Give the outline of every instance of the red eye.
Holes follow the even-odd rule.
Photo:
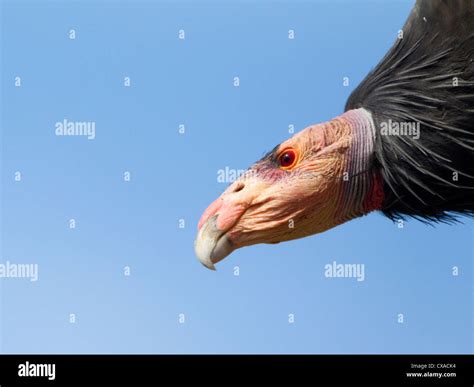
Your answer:
[[[278,159],[279,163],[282,168],[288,169],[292,167],[296,163],[297,157],[296,152],[292,149],[287,149],[282,152]]]

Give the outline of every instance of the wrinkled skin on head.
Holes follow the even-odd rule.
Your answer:
[[[214,269],[214,264],[238,248],[259,243],[276,243],[303,237],[324,231],[344,221],[340,214],[342,182],[342,176],[346,162],[345,154],[351,142],[351,130],[344,120],[336,119],[327,123],[308,127],[282,143],[257,162],[242,176],[227,188],[225,192],[209,206],[200,219],[195,247],[197,256],[205,266]],[[281,163],[282,157],[289,150],[295,153],[295,163],[289,168],[283,167]]]

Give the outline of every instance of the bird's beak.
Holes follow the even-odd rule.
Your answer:
[[[234,249],[229,239],[223,230],[220,230],[217,225],[217,219],[218,215],[214,215],[207,220],[200,228],[195,242],[195,252],[198,258],[203,265],[212,270],[216,270],[214,264],[228,256]]]
[[[195,242],[195,253],[202,264],[211,270],[215,270],[214,264],[220,261],[230,254],[231,252],[240,247],[239,242],[240,235],[233,227],[237,224],[252,202],[259,190],[257,184],[246,184],[250,181],[244,177],[230,185],[225,192],[206,209],[201,218],[198,225],[198,233]]]

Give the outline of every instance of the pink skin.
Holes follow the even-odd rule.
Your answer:
[[[205,221],[217,213],[219,213],[216,223],[217,226],[220,230],[225,231],[229,229],[244,212],[246,208],[245,206],[232,203],[233,202],[227,198],[229,197],[220,197],[211,204],[206,210],[202,216],[199,222],[198,227],[198,231],[205,222]]]
[[[250,205],[251,197],[248,196],[243,198],[242,195],[238,195],[238,193],[243,186],[240,180],[228,187],[224,193],[220,197],[210,204],[201,217],[198,224],[198,230],[200,230],[203,224],[214,215],[218,214],[216,224],[219,230],[226,231],[234,225]]]
[[[277,197],[280,191],[275,191],[258,201],[260,194],[264,191],[272,191],[271,186],[276,187],[284,187],[286,183],[282,183],[287,176],[289,172],[281,169],[276,166],[269,166],[267,161],[263,164],[267,166],[263,174],[259,173],[255,175],[255,171],[249,171],[237,181],[230,185],[220,197],[210,204],[208,208],[204,211],[198,224],[198,230],[200,230],[207,220],[216,215],[216,225],[219,230],[225,232],[231,229],[247,211],[251,207],[266,203],[274,197]],[[326,143],[325,132],[320,126],[310,126],[279,145],[279,151],[289,148],[297,149],[301,159],[307,154],[323,149]],[[228,235],[231,240],[240,232],[234,231]],[[304,163],[301,163],[301,169],[305,170]],[[288,208],[292,208],[294,203],[289,203]]]
[[[220,197],[213,202],[212,202],[202,215],[198,223],[198,230],[200,230],[203,224],[212,216],[217,213],[222,206],[223,202],[224,201]]]

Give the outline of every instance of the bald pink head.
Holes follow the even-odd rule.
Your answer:
[[[224,258],[237,248],[259,243],[275,243],[300,238],[325,231],[352,218],[360,216],[380,207],[382,199],[381,182],[377,172],[372,169],[373,143],[373,124],[370,114],[362,108],[348,112],[327,123],[311,126],[296,134],[276,147],[253,166],[206,209],[199,222],[195,248],[197,256],[205,266],[214,269],[214,264]]]

